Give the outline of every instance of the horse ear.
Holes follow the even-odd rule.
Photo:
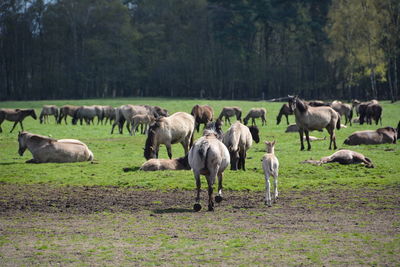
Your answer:
[[[275,145],[276,144],[276,140],[273,140],[272,145]]]

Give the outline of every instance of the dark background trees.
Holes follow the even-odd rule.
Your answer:
[[[376,98],[397,100],[399,95],[400,53],[400,2],[396,0],[334,0],[330,1],[310,0],[295,1],[283,0],[53,0],[3,0],[0,4],[0,100],[143,96],[200,97],[235,99],[267,99],[295,93],[307,98]]]

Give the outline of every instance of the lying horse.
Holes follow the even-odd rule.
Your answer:
[[[340,129],[340,117],[337,112],[330,107],[326,106],[322,106],[314,107],[310,106],[296,96],[290,98],[288,103],[290,107],[294,112],[296,119],[296,123],[299,128],[299,132],[301,145],[301,150],[304,150],[303,135],[305,133],[308,146],[308,150],[311,150],[311,145],[309,139],[309,131],[316,130],[321,130],[325,127],[330,135],[330,141],[329,150],[332,146],[332,142],[334,145],[334,149],[337,149],[336,143],[335,128]]]
[[[93,160],[94,157],[93,154],[84,143],[78,140],[72,139],[62,139],[58,140],[51,138],[26,132],[21,132],[18,136],[19,148],[18,152],[21,157],[24,153],[27,148],[33,155],[33,159],[26,161],[26,163],[40,163],[53,162],[58,163],[75,162],[88,161]]]
[[[222,120],[223,117],[225,117],[225,125],[228,120],[229,124],[230,126],[231,124],[229,117],[236,116],[236,119],[241,122],[241,118],[242,112],[241,108],[237,107],[224,107],[221,112],[218,118],[218,119]]]
[[[40,114],[39,119],[41,124],[44,123],[48,122],[48,117],[49,115],[53,115],[55,118],[56,124],[57,122],[59,113],[58,108],[57,106],[53,105],[44,105]]]
[[[349,145],[360,145],[365,144],[363,145],[378,144],[383,144],[387,143],[392,144],[396,144],[398,136],[397,137],[398,133],[393,127],[387,127],[383,128],[380,128],[376,130],[369,130],[359,131],[355,132],[348,137],[344,142],[344,144]]]
[[[287,125],[289,125],[289,123],[288,116],[293,114],[293,113],[290,109],[289,105],[286,103],[284,104],[283,104],[281,108],[277,117],[277,125],[279,125],[281,121],[281,119],[283,115],[285,116],[287,121]]]
[[[175,159],[151,159],[145,162],[140,168],[140,170],[145,171],[176,170],[189,170],[192,168],[189,166],[188,159],[188,155],[184,156],[186,157],[183,157]]]
[[[213,108],[207,105],[195,105],[192,109],[191,114],[195,119],[195,127],[198,133],[199,131],[199,125],[203,123],[206,127],[206,124],[212,121],[214,113]]]
[[[248,127],[244,125],[237,121],[231,126],[225,134],[223,138],[223,142],[228,149],[230,154],[231,162],[231,170],[236,170],[241,169],[245,170],[245,160],[247,155],[247,151],[252,145],[253,139],[257,144],[259,141],[259,132],[257,126],[252,126]]]
[[[147,160],[151,158],[158,158],[158,153],[160,144],[165,144],[170,160],[172,157],[171,146],[172,144],[181,143],[185,151],[185,155],[188,153],[193,141],[194,127],[195,122],[193,116],[187,113],[183,112],[177,112],[168,117],[161,117],[156,120],[154,124],[149,127],[148,136],[146,140],[144,152],[144,156]]]
[[[205,175],[208,183],[208,211],[214,211],[214,203],[212,199],[213,186],[218,175],[218,195],[214,198],[217,203],[222,202],[222,187],[223,173],[229,164],[230,160],[229,152],[225,145],[217,138],[217,133],[209,129],[204,132],[205,135],[196,141],[189,152],[189,164],[193,170],[194,176],[196,181],[197,195],[193,209],[198,212],[201,208],[200,199],[201,184],[200,175]]]
[[[14,124],[10,132],[11,133],[14,129],[18,123],[20,123],[21,129],[24,130],[22,122],[27,116],[31,116],[32,118],[36,120],[37,118],[36,114],[34,109],[0,109],[0,134],[2,131],[1,125],[4,120],[12,121],[15,123]]]
[[[247,125],[249,119],[251,118],[252,120],[252,125],[256,125],[255,120],[257,118],[261,118],[262,122],[262,126],[266,125],[266,114],[267,112],[265,108],[252,108],[248,113],[244,119],[243,118],[244,125]]]
[[[318,165],[329,163],[338,162],[338,163],[347,165],[348,164],[353,164],[364,163],[366,167],[370,168],[374,168],[374,166],[371,160],[363,155],[363,154],[349,150],[344,149],[336,152],[329,156],[321,158],[320,160],[307,160],[300,163],[308,163]]]

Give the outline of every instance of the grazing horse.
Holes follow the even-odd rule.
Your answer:
[[[147,132],[148,127],[151,123],[155,121],[155,117],[151,115],[150,115],[139,114],[134,116],[133,115],[131,128],[130,135],[136,135],[136,132],[139,125],[141,125],[141,134],[143,134]],[[144,128],[143,126],[144,124]]]
[[[2,131],[1,125],[4,120],[12,121],[15,122],[10,132],[11,133],[14,129],[18,123],[20,123],[21,129],[24,130],[22,122],[27,116],[31,116],[32,118],[36,120],[37,118],[36,114],[34,109],[0,109],[0,134]]]
[[[392,127],[387,127],[383,128],[380,128],[376,130],[371,130],[357,131],[350,135],[344,142],[344,144],[349,145],[360,145],[365,144],[363,145],[378,144],[383,144],[387,143],[392,144],[396,144],[398,137],[398,131]]]
[[[287,121],[287,125],[289,125],[289,123],[288,116],[293,114],[293,113],[290,108],[288,104],[286,103],[284,104],[283,104],[281,108],[277,117],[277,125],[279,125],[281,121],[281,119],[283,115],[285,116]]]
[[[351,105],[349,104],[342,103],[341,101],[333,101],[331,105],[331,106],[335,111],[339,113],[340,116],[345,116],[345,124],[346,126],[349,121],[350,125],[351,126],[352,126],[352,122],[351,122],[353,115],[353,110]]]
[[[64,117],[65,124],[67,124],[67,117],[68,115],[72,117],[73,118],[75,113],[80,107],[81,106],[65,105],[60,108],[60,109],[58,121],[59,125]]]
[[[375,118],[376,116],[379,121],[382,111],[382,109],[377,100],[373,99],[373,100],[367,102],[363,102],[358,105],[358,108],[360,120],[360,125],[361,125],[365,122],[371,124],[371,117]],[[376,124],[378,124],[378,121],[376,121]],[[371,107],[374,106],[374,108]],[[376,114],[373,113],[377,112],[376,113]]]
[[[139,170],[145,171],[176,170],[190,170],[191,168],[189,165],[188,159],[188,155],[184,156],[186,157],[183,157],[175,159],[151,159],[147,161],[141,166]]]
[[[103,118],[107,119],[105,120],[105,124],[109,123],[108,122],[109,120],[110,124],[115,120],[115,108],[114,108],[111,106],[103,106],[104,117]]]
[[[206,124],[212,121],[214,113],[213,108],[208,105],[196,105],[192,108],[191,112],[191,115],[193,115],[195,119],[195,127],[197,131],[198,133],[199,131],[199,125],[203,123],[205,127],[206,125]]]
[[[290,107],[294,112],[296,120],[296,123],[299,129],[300,140],[301,144],[301,150],[304,150],[304,146],[303,135],[305,133],[308,146],[308,150],[311,150],[311,145],[309,139],[309,131],[316,130],[321,130],[325,127],[330,135],[330,142],[329,149],[333,148],[332,147],[332,142],[334,145],[334,149],[337,149],[336,143],[335,128],[340,129],[340,117],[337,112],[330,107],[326,106],[312,107],[307,104],[296,96],[290,97],[288,103]]]
[[[94,118],[100,114],[98,113],[102,113],[102,110],[98,107],[100,106],[80,106],[75,112],[72,120],[72,124],[75,125],[76,125],[79,118],[80,122],[80,125],[82,125],[82,121],[85,120],[86,124],[89,125],[90,125],[90,123],[94,124]]]
[[[39,119],[41,124],[44,123],[48,122],[48,116],[50,115],[54,115],[56,123],[57,123],[59,113],[58,108],[57,106],[53,105],[44,105],[40,114]]]
[[[275,203],[278,197],[278,182],[277,182],[279,170],[279,162],[277,158],[274,153],[275,141],[271,142],[265,141],[267,153],[263,156],[262,162],[262,166],[264,171],[266,187],[266,190],[265,205],[272,206],[271,204],[270,183],[269,179],[271,175],[274,177],[274,191],[273,198]]]
[[[236,116],[236,119],[241,122],[241,118],[242,112],[241,108],[237,107],[224,107],[221,112],[218,118],[218,119],[222,120],[223,117],[225,117],[225,125],[228,120],[229,124],[231,126],[230,117],[235,116]]]
[[[374,121],[377,126],[379,121],[381,126],[382,126],[382,111],[383,109],[381,105],[376,103],[372,103],[368,105],[366,111],[366,119],[368,124],[372,124],[372,118]]]
[[[148,136],[146,140],[144,152],[144,156],[147,160],[151,158],[158,158],[158,153],[160,144],[164,144],[166,146],[169,158],[172,159],[171,144],[181,143],[185,151],[185,155],[188,153],[193,141],[194,130],[194,126],[195,122],[193,116],[187,113],[183,112],[177,112],[168,117],[161,117],[156,120],[154,124],[149,127]]]
[[[205,131],[205,135],[197,140],[189,151],[189,164],[193,171],[196,183],[197,195],[195,200],[196,202],[193,207],[195,211],[199,211],[201,209],[200,198],[201,184],[200,175],[204,175],[206,177],[208,185],[208,211],[214,211],[214,203],[212,197],[214,184],[217,176],[218,176],[218,195],[214,198],[217,203],[222,202],[222,187],[223,173],[229,164],[230,160],[229,152],[225,145],[216,137],[219,134],[209,129]]]
[[[33,159],[26,161],[26,163],[39,163],[54,162],[58,163],[73,162],[77,162],[93,160],[93,154],[84,143],[78,140],[72,139],[62,139],[58,140],[51,138],[26,132],[21,132],[18,136],[19,148],[18,152],[21,157],[24,153],[27,148],[33,155]]]
[[[267,112],[265,108],[252,108],[248,113],[244,119],[243,121],[245,126],[246,125],[247,125],[249,119],[251,118],[252,120],[252,125],[256,125],[255,120],[257,118],[261,118],[262,122],[262,126],[266,125],[266,114]]]
[[[119,107],[117,112],[116,113],[116,117],[115,121],[112,126],[111,135],[113,132],[114,128],[118,123],[120,134],[122,134],[122,130],[124,122],[126,121],[127,123],[126,125],[128,132],[131,132],[130,127],[132,123],[132,118],[136,115],[140,114],[147,115],[152,115],[149,110],[146,106],[137,105],[133,105],[127,104],[128,105],[123,105]]]
[[[251,146],[253,139],[257,144],[259,141],[258,130],[257,126],[252,126],[248,127],[237,121],[231,126],[225,134],[223,138],[223,142],[228,149],[230,154],[231,162],[231,170],[236,170],[241,169],[245,170],[245,162],[247,151]]]
[[[374,166],[371,160],[362,154],[354,151],[343,149],[336,152],[329,156],[321,158],[320,160],[307,160],[300,162],[303,163],[308,163],[312,164],[319,165],[327,163],[332,163],[337,162],[340,164],[345,164],[343,165],[352,164],[364,163],[366,168],[374,168]]]

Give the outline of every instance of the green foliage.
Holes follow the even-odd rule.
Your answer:
[[[277,127],[275,118],[282,104],[266,102],[193,100],[145,98],[99,100],[98,99],[74,101],[75,105],[88,104],[100,104],[117,106],[125,103],[159,105],[168,109],[171,114],[178,111],[189,112],[194,104],[208,104],[212,106],[217,117],[222,107],[236,105],[241,107],[245,115],[251,107],[265,107],[267,111],[267,126],[260,127],[261,143],[253,145],[249,151],[246,163],[247,171],[225,171],[224,189],[260,191],[264,191],[264,181],[261,160],[265,150],[264,140],[277,140],[276,153],[280,161],[280,172],[279,183],[282,190],[328,189],[332,188],[351,187],[355,188],[396,186],[400,184],[399,174],[400,168],[397,163],[400,152],[397,144],[348,147],[343,144],[344,139],[356,130],[375,129],[379,127],[375,125],[370,126],[354,124],[353,126],[337,131],[338,147],[352,149],[372,159],[377,168],[368,169],[360,165],[348,165],[330,164],[319,166],[298,163],[307,159],[318,159],[333,153],[328,149],[329,135],[325,132],[312,132],[312,136],[327,137],[326,141],[312,142],[312,151],[299,151],[298,133],[283,133],[286,128],[284,119]],[[78,139],[86,143],[95,155],[95,162],[60,164],[51,163],[43,164],[28,164],[24,162],[32,157],[28,150],[22,158],[18,156],[17,128],[14,133],[8,133],[13,123],[6,121],[2,124],[3,132],[0,136],[0,182],[15,183],[48,183],[60,185],[82,185],[125,186],[155,190],[165,190],[177,188],[190,190],[195,187],[192,171],[141,172],[137,170],[144,161],[143,150],[146,137],[142,135],[128,136],[126,129],[124,135],[110,135],[111,125],[74,126],[70,124],[56,125],[52,119],[50,124],[41,124],[28,117],[24,122],[25,129],[31,132],[52,137],[57,139],[68,138]],[[383,124],[395,127],[398,122],[397,115],[400,109],[400,105],[383,102]],[[42,105],[49,103],[42,101],[33,101],[29,102],[1,102],[0,108],[8,107],[21,108],[34,107],[38,113]],[[173,158],[183,156],[183,148],[178,144],[172,147]],[[160,150],[160,158],[167,158],[166,148],[162,146]],[[66,101],[53,101],[52,104],[63,105],[72,102]],[[289,116],[290,123],[294,123],[294,116]],[[129,168],[133,170],[125,173],[123,168]],[[224,125],[224,131],[228,130],[229,125]],[[196,133],[197,139],[201,133]]]

